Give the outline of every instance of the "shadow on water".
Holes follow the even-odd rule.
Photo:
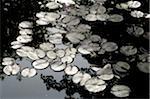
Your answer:
[[[4,99],[42,99],[63,99],[65,96],[65,99],[91,99],[112,98],[116,98],[108,92],[110,88],[109,88],[105,91],[101,93],[96,94],[92,94],[85,90],[81,87],[77,85],[73,84],[70,77],[66,75],[65,76],[63,72],[58,73],[53,71],[49,68],[46,69],[42,71],[38,71],[39,73],[36,77],[26,80],[28,79],[12,76],[14,77],[5,77],[5,79],[1,82],[0,87],[2,90],[1,94]],[[32,17],[35,13],[39,11],[39,7],[36,0],[2,0],[2,30],[1,39],[2,43],[1,48],[1,53],[2,57],[9,56],[15,57],[15,58],[19,60],[17,62],[26,67],[30,67],[31,65],[30,61],[26,59],[18,59],[18,56],[16,56],[15,52],[11,49],[9,44],[17,37],[18,29],[18,23],[24,20],[34,20],[34,18]],[[146,40],[142,38],[140,40],[135,37],[132,36],[125,33],[126,28],[130,23],[134,23],[138,22],[139,24],[143,24],[146,31],[148,31],[148,24],[145,19],[134,20],[130,20],[131,18],[130,17],[126,17],[126,19],[121,23],[113,24],[108,22],[105,26],[104,23],[99,22],[91,23],[87,23],[92,26],[92,30],[94,34],[97,34],[104,38],[108,38],[111,42],[112,41],[116,42],[120,46],[127,43],[131,43],[138,47],[142,46],[146,49],[148,49],[148,40]],[[132,98],[137,98],[148,99],[149,95],[149,74],[146,74],[139,71],[136,66],[134,62],[131,68],[130,75],[127,76],[120,81],[118,82],[121,84],[126,84],[130,86],[132,91],[131,95],[127,98],[125,99]],[[121,58],[123,59],[124,56],[117,54],[116,56],[112,54],[108,53],[104,54],[106,55],[97,56],[96,58],[92,58],[88,56],[84,56],[78,55],[73,64],[80,66],[80,68],[85,68],[89,66],[91,65],[89,64],[102,64],[104,60],[107,61],[111,62],[116,61]],[[145,5],[142,10],[144,10],[148,11],[148,4],[146,4],[148,1],[143,2]],[[0,77],[4,78],[3,72],[1,71],[2,65],[0,68]],[[111,60],[107,59],[111,56],[114,56]],[[41,41],[36,36],[35,40],[39,41]],[[82,70],[90,72],[87,68]],[[19,82],[16,78],[21,80],[21,82]],[[109,6],[109,2],[108,5],[105,6]],[[100,33],[98,32],[96,31],[100,31]],[[113,0],[116,1],[117,3],[117,0]],[[119,36],[122,35],[124,36]],[[84,61],[79,61],[82,60]]]

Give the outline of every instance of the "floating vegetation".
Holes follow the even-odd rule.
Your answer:
[[[75,91],[79,89],[88,91],[91,93],[98,93],[105,92],[106,88],[112,86],[110,93],[117,97],[129,97],[131,90],[128,86],[124,85],[119,85],[118,82],[120,79],[128,75],[129,71],[133,68],[129,65],[136,64],[138,69],[144,73],[149,73],[149,57],[148,52],[142,51],[141,52],[140,48],[133,43],[139,40],[133,41],[127,36],[134,35],[138,40],[140,36],[143,40],[148,39],[149,32],[145,30],[144,24],[145,26],[146,22],[141,25],[134,22],[126,22],[130,16],[134,20],[141,24],[140,18],[149,18],[149,14],[141,11],[135,8],[140,8],[143,4],[139,1],[133,1],[123,2],[103,0],[45,0],[39,3],[41,8],[42,9],[34,13],[34,17],[32,21],[23,21],[18,24],[19,31],[18,32],[15,40],[10,42],[11,48],[15,50],[15,55],[12,55],[12,57],[17,56],[17,58],[12,58],[6,54],[7,57],[3,57],[2,65],[3,65],[2,71],[8,76],[13,75],[20,75],[23,77],[30,78],[38,75],[39,71],[48,68],[48,67],[55,72],[64,72],[67,79],[71,84],[65,83],[62,88],[58,89],[60,90],[66,87],[68,88],[75,87],[76,89]],[[84,59],[85,57],[90,64],[89,68],[80,68],[82,64],[77,64],[80,62],[76,62],[79,55]],[[60,87],[60,83],[64,83],[63,81],[58,83],[54,79],[52,80],[47,79],[45,76],[42,76],[45,81],[47,88],[49,84],[50,85]],[[17,59],[20,59],[25,58],[31,62],[31,67],[22,67],[17,61]],[[114,30],[118,30],[118,34],[113,35]],[[119,13],[115,12],[116,8],[120,11]],[[118,25],[123,25],[122,29]],[[131,43],[128,42],[128,39],[131,40]],[[117,41],[112,40],[114,37]],[[54,85],[55,82],[58,85]],[[112,29],[107,28],[108,26]],[[123,28],[127,26],[130,27]],[[79,61],[83,61],[79,59]],[[107,6],[112,5],[109,7]],[[126,24],[122,23],[125,22]]]
[[[129,87],[125,85],[114,85],[111,89],[111,93],[117,97],[128,97],[131,91]]]
[[[26,68],[21,71],[21,75],[24,77],[28,77],[29,78],[33,77],[37,74],[36,69],[32,68]]]

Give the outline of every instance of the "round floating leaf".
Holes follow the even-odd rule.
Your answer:
[[[66,68],[66,64],[64,64],[61,62],[56,62],[52,64],[51,65],[51,69],[55,71],[61,71],[65,69]]]
[[[53,44],[49,43],[43,43],[38,46],[43,50],[46,51],[52,50],[55,46]]]
[[[59,8],[59,4],[55,2],[49,2],[46,4],[46,8],[47,7],[50,9],[55,9]]]
[[[142,72],[146,73],[150,73],[150,64],[147,62],[139,62],[137,65],[138,69]]]
[[[68,65],[65,69],[66,70],[64,70],[67,75],[73,75],[77,73],[78,71],[78,70],[77,66],[72,66]]]
[[[103,44],[102,43],[102,47],[105,51],[109,52],[112,52],[118,49],[118,45],[116,43],[112,42],[107,42]]]
[[[123,16],[116,14],[112,15],[110,15],[108,20],[114,22],[120,22],[124,20]]]
[[[106,88],[106,84],[105,81],[102,80],[97,78],[93,78],[89,79],[85,84],[85,87],[89,92],[93,92],[94,93],[102,91]]]
[[[120,48],[120,52],[125,55],[128,56],[133,55],[137,53],[137,48],[136,48],[133,46],[123,46]]]
[[[49,51],[46,53],[48,58],[52,59],[56,59],[56,57],[57,57],[55,52],[53,51]]]
[[[82,34],[78,33],[70,33],[66,35],[66,38],[74,44],[76,44],[80,42],[80,40],[84,40],[85,38],[86,37]]]
[[[39,69],[39,70],[47,68],[49,66],[49,62],[48,61],[43,59],[38,59],[40,60],[35,60],[32,64],[35,69]]]
[[[89,14],[85,16],[85,20],[90,21],[96,21],[97,20],[97,16],[94,14]]]
[[[117,63],[113,65],[114,70],[117,72],[126,72],[130,69],[130,65],[126,62],[121,61],[117,62]]]
[[[28,77],[29,78],[34,77],[37,73],[35,69],[33,68],[29,69],[31,68],[26,68],[21,71],[21,75],[24,77]]]
[[[111,93],[117,97],[128,97],[131,91],[129,87],[125,85],[114,85],[111,89]]]

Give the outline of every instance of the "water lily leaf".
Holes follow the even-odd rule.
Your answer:
[[[56,59],[57,57],[55,52],[53,51],[48,51],[46,54],[48,58],[52,59]]]
[[[137,53],[137,48],[136,48],[133,46],[123,46],[120,48],[120,52],[125,55],[128,56],[133,55]]]
[[[32,36],[26,35],[19,35],[16,39],[18,42],[23,43],[27,43],[32,41]]]
[[[90,21],[96,21],[97,20],[97,16],[94,14],[89,14],[85,16],[85,20]]]
[[[113,64],[113,67],[116,72],[126,72],[130,69],[130,65],[126,62],[121,61],[117,62],[114,66]]]
[[[55,71],[61,71],[65,69],[66,68],[66,64],[64,64],[61,62],[56,62],[52,64],[51,65],[51,69]]]
[[[14,75],[18,74],[20,70],[20,66],[16,64],[15,64],[11,66],[9,65],[8,65],[3,68],[3,72],[7,75]]]
[[[72,63],[73,62],[73,58],[70,56],[65,56],[61,58],[61,62],[66,63]]]
[[[15,63],[15,59],[10,57],[7,57],[3,58],[2,66],[3,65],[13,65]]]
[[[39,45],[40,48],[45,51],[53,50],[54,47],[56,47],[52,44],[50,43],[43,43]]]
[[[65,51],[63,49],[59,49],[57,50],[56,51],[56,55],[61,58],[65,56]]]
[[[103,44],[102,43],[102,47],[105,51],[109,52],[112,52],[118,49],[118,45],[116,43],[112,42],[107,42]]]
[[[150,73],[150,64],[147,62],[139,62],[137,65],[138,69],[142,72],[146,73]]]
[[[33,68],[29,69],[31,68],[26,68],[21,71],[21,75],[24,77],[28,77],[29,78],[34,77],[37,73],[37,71]]]
[[[47,60],[43,59],[37,59],[39,60],[35,60],[32,64],[34,68],[39,70],[47,68],[49,66],[49,62]]]
[[[20,23],[19,24],[19,28],[32,28],[33,27],[33,23],[28,21],[24,21]]]
[[[66,35],[66,38],[74,44],[76,44],[80,42],[80,40],[84,40],[85,38],[86,37],[82,34],[78,33],[70,33]]]
[[[46,4],[46,8],[47,7],[50,9],[56,9],[60,7],[60,5],[58,3],[54,2],[49,2]]]
[[[94,93],[102,91],[106,88],[106,84],[105,81],[102,80],[97,78],[93,78],[89,79],[85,84],[85,87],[89,92],[93,92]]]
[[[78,71],[78,70],[77,66],[73,66],[75,65],[71,66],[69,65],[65,68],[64,72],[68,75],[73,75],[77,73]]]
[[[114,85],[111,89],[111,93],[117,97],[128,97],[131,91],[129,87],[125,85]]]
[[[58,34],[53,34],[49,36],[49,42],[51,42],[53,44],[62,44],[62,38],[63,38],[62,34],[60,34],[56,33]]]
[[[114,22],[120,22],[124,20],[123,16],[116,14],[112,14],[114,15],[110,15],[108,20]]]

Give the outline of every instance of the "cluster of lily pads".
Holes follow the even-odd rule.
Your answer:
[[[123,61],[119,61],[114,64],[108,63],[102,67],[93,66],[89,67],[96,73],[96,76],[91,75],[88,73],[84,72],[77,66],[72,64],[77,54],[96,56],[97,54],[99,55],[107,53],[113,53],[118,51],[124,55],[128,57],[134,55],[138,52],[137,48],[131,45],[123,45],[119,48],[117,43],[110,41],[95,34],[92,34],[91,29],[92,27],[89,25],[81,22],[81,20],[85,20],[89,22],[94,21],[103,21],[120,22],[124,19],[122,15],[116,14],[108,14],[106,9],[103,4],[104,4],[106,0],[90,0],[88,1],[94,4],[90,5],[78,5],[78,2],[81,2],[83,0],[72,1],[74,0],[49,0],[45,3],[39,2],[42,8],[45,7],[49,9],[49,11],[45,11],[37,12],[35,16],[37,16],[36,25],[29,21],[24,21],[19,24],[19,30],[20,28],[19,34],[15,41],[11,42],[11,47],[16,50],[17,55],[23,58],[29,58],[32,62],[32,68],[27,67],[23,68],[18,64],[16,62],[14,58],[8,57],[3,58],[2,65],[6,65],[5,66],[2,71],[7,75],[15,75],[21,72],[22,77],[27,77],[29,78],[34,76],[37,74],[37,70],[42,70],[48,67],[57,72],[64,71],[65,74],[71,76],[74,83],[85,87],[85,89],[89,91],[94,93],[104,91],[107,87],[107,81],[111,80],[115,77],[119,79],[121,77],[117,76],[121,74],[125,74],[130,70],[130,66],[127,62]],[[34,33],[33,29],[37,26],[46,27],[44,28],[46,32],[44,35],[45,42],[40,43],[37,47],[27,45],[28,43],[32,43]],[[111,89],[111,93],[117,97],[127,97],[131,91],[129,87],[125,85],[114,85]],[[124,9],[126,10],[132,8],[137,8],[141,6],[141,3],[137,1],[130,1],[126,3],[117,4],[116,7],[120,9]],[[137,65],[140,70],[149,73],[149,66],[147,60],[142,61],[146,57],[141,55],[140,57],[142,62],[139,62]],[[136,36],[143,35],[143,30],[138,27],[135,30],[135,26],[134,29],[128,29],[129,33],[131,33]],[[142,14],[138,11],[131,11],[131,16],[138,18],[144,17],[144,14]],[[67,39],[67,43],[62,43],[63,39]],[[150,16],[146,13],[144,18],[148,18]],[[66,46],[62,48],[60,46]]]

